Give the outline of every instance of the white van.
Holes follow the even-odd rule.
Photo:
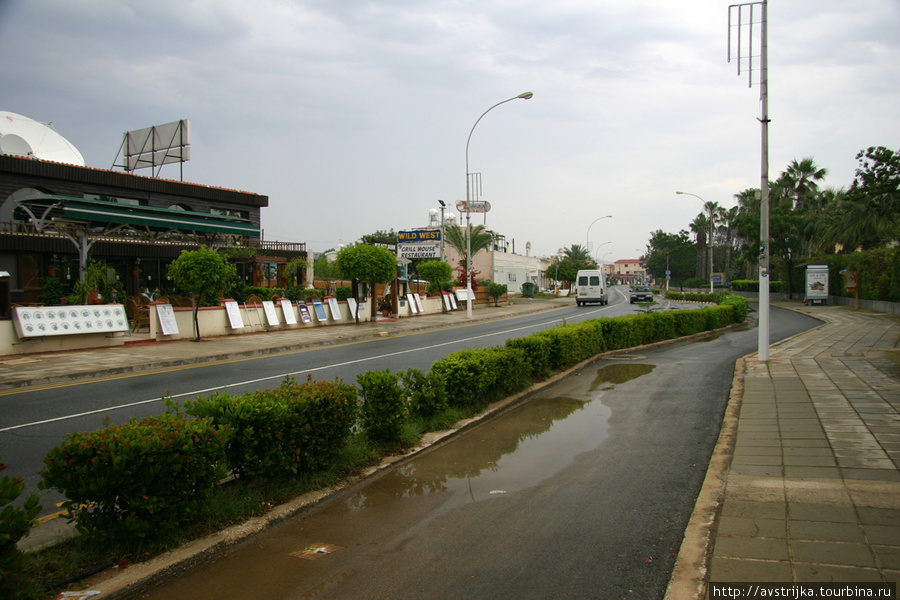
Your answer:
[[[576,304],[579,306],[591,302],[598,302],[601,304],[608,304],[607,285],[605,273],[603,271],[594,269],[595,270],[578,270],[576,280]]]

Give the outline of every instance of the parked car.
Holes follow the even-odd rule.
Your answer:
[[[653,302],[653,294],[649,286],[633,286],[630,291],[630,303],[634,304],[636,302]]]

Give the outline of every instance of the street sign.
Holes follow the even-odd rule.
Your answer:
[[[457,210],[461,212],[480,213],[486,213],[490,211],[491,207],[490,203],[486,201],[457,201],[456,206]],[[468,210],[466,209],[468,204]]]
[[[424,229],[422,230],[402,231],[398,232],[398,240],[400,244],[427,242],[436,242],[441,240],[441,229]]]
[[[419,243],[417,244],[401,244],[399,247],[399,257],[408,259],[441,258],[440,243]]]

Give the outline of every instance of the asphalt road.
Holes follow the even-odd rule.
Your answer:
[[[701,342],[669,344],[598,361],[520,405],[380,475],[331,496],[308,511],[242,543],[212,563],[196,568],[143,597],[152,600],[333,598],[337,599],[551,598],[662,599],[679,545],[716,441],[729,394],[736,359],[756,350],[756,328],[749,327]],[[816,321],[795,313],[774,309],[771,314],[772,342],[816,325]]]
[[[399,337],[393,337],[226,362],[185,367],[158,372],[133,374],[99,380],[38,387],[0,394],[0,456],[9,467],[3,475],[23,477],[26,495],[36,489],[44,458],[49,450],[62,442],[69,433],[103,428],[105,418],[112,425],[166,411],[163,398],[171,398],[176,403],[220,390],[235,394],[262,388],[275,388],[287,374],[302,382],[308,375],[319,380],[341,379],[355,384],[357,375],[368,370],[390,369],[394,372],[416,367],[426,373],[434,361],[463,348],[502,345],[507,338],[524,336],[541,329],[598,317],[613,316],[635,312],[638,308],[629,305],[626,291],[612,292],[609,306],[592,305],[579,308],[575,306],[516,318]],[[55,512],[63,497],[53,490],[41,491],[42,515]]]

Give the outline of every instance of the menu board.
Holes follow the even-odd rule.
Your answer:
[[[129,322],[122,304],[109,304],[107,305],[77,305],[42,307],[14,307],[12,316],[17,335],[21,338],[94,333],[129,332]]]
[[[306,304],[302,304],[298,302],[298,310],[300,314],[303,323],[311,323],[312,319],[308,306]]]
[[[351,317],[355,317],[357,314],[357,303],[355,298],[349,297],[347,300],[347,302]]]
[[[335,297],[328,297],[327,301],[331,311],[332,318],[335,320],[341,320],[342,316],[338,302]]]
[[[170,304],[157,304],[155,306],[160,327],[163,335],[174,335],[179,333],[179,332],[172,305]]]
[[[424,313],[424,308],[423,303],[419,294],[420,293],[415,293],[414,295],[414,299],[416,304],[418,308],[418,311]]]
[[[238,303],[232,300],[224,302],[224,304],[231,328],[234,329],[239,329],[245,327],[240,313],[240,309]]]
[[[280,322],[277,315],[273,301],[262,301],[263,307],[267,320],[268,326],[279,326]]]
[[[318,321],[323,322],[327,321],[327,314],[324,305],[320,299],[312,299],[313,307],[316,317]]]
[[[293,306],[290,300],[283,298],[280,300],[280,304],[285,320],[285,322],[290,325],[298,324],[293,311]]]
[[[413,314],[417,314],[419,311],[413,294],[409,293],[407,297],[408,297],[409,306],[410,306],[412,313]]]

